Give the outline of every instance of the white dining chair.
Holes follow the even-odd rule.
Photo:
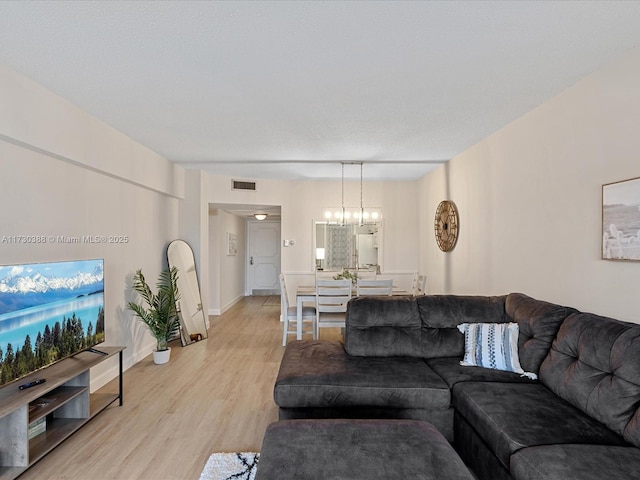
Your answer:
[[[347,305],[352,295],[352,285],[351,280],[318,279],[316,281],[316,338],[319,338],[320,328],[327,327],[344,328],[345,326]]]
[[[289,306],[288,296],[286,287],[285,276],[282,272],[280,276],[281,302],[281,307],[283,323],[283,346],[286,346],[288,334],[296,334],[297,320],[297,306]],[[302,310],[303,334],[304,332],[304,322],[311,323],[311,332],[314,338],[316,331],[315,324],[317,317],[315,307],[309,306],[303,306]],[[293,325],[293,330],[290,329]]]
[[[427,277],[426,275],[422,275],[417,272],[414,275],[412,284],[411,293],[413,296],[424,295],[426,294],[425,287],[426,289],[426,281]]]
[[[359,278],[357,281],[357,286],[356,290],[357,296],[386,296],[391,295],[393,287],[393,279],[363,279]]]
[[[363,270],[359,270],[358,269],[357,274],[358,279],[372,280],[376,279],[377,275],[378,274],[374,271]]]

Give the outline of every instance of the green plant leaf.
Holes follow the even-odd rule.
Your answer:
[[[176,302],[181,297],[177,286],[178,272],[176,267],[161,271],[156,285],[157,293],[153,293],[146,280],[141,270],[137,270],[133,282],[132,288],[143,300],[146,306],[135,302],[128,302],[128,308],[147,326],[157,342],[158,350],[166,349],[167,342],[179,332],[179,320],[177,315]]]

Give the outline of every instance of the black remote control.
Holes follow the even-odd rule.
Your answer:
[[[19,388],[21,390],[29,388],[34,386],[39,385],[46,382],[46,379],[42,378],[43,379],[37,379],[33,381],[20,385]]]

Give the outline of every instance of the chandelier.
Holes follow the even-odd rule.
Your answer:
[[[337,207],[324,209],[324,217],[327,222],[341,225],[354,224],[361,226],[370,223],[375,223],[382,218],[382,214],[381,209],[376,207],[371,207],[365,208],[363,198],[363,162],[341,162],[341,205],[338,209]],[[360,207],[353,207],[345,206],[344,201],[344,193],[345,189],[344,176],[344,167],[345,163],[351,164],[360,165]]]

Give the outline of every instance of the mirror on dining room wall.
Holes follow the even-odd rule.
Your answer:
[[[177,284],[180,295],[177,305],[180,322],[180,336],[182,345],[185,346],[204,339],[208,337],[200,290],[193,251],[188,243],[182,240],[173,240],[167,248],[167,258],[170,269],[175,266],[178,271],[178,279]]]
[[[381,245],[381,225],[379,221],[362,225],[354,224],[343,225],[324,221],[314,221],[315,239],[315,266],[317,271],[341,271],[345,268],[380,272]]]

